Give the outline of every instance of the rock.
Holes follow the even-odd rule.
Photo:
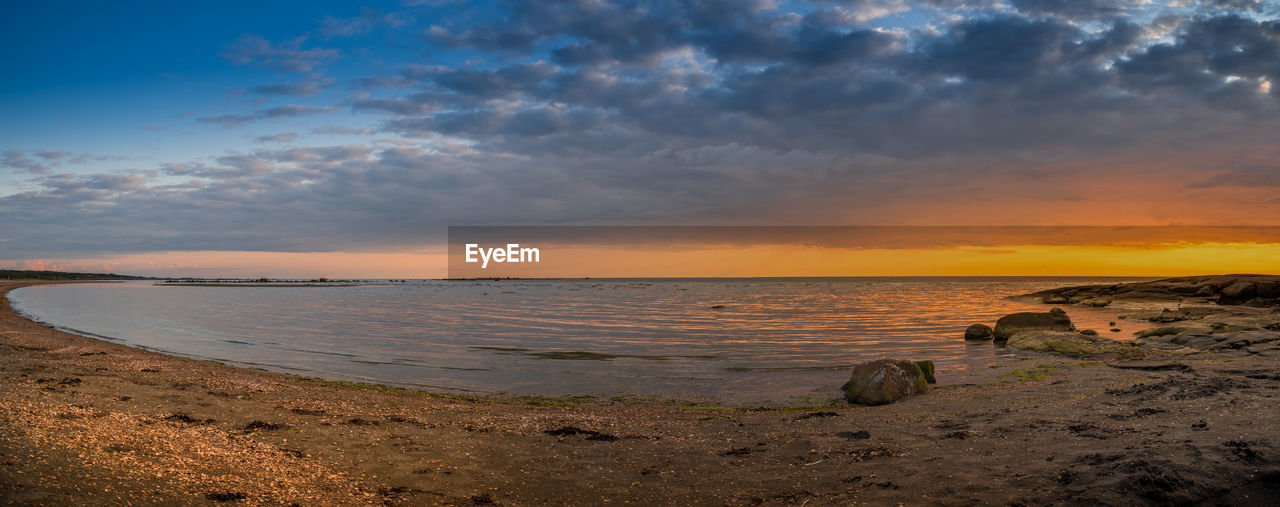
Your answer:
[[[1239,281],[1222,290],[1217,302],[1221,305],[1237,305],[1242,304],[1252,299],[1257,296],[1256,286],[1253,282]]]
[[[1245,306],[1261,308],[1273,308],[1280,307],[1280,298],[1267,298],[1257,297],[1245,303]]]
[[[1177,335],[1184,332],[1190,331],[1196,333],[1212,333],[1211,327],[1197,324],[1198,325],[1170,326],[1148,329],[1135,333],[1136,339],[1140,339]]]
[[[1006,347],[1010,349],[1057,354],[1075,357],[1116,357],[1125,358],[1140,357],[1144,354],[1135,343],[1112,340],[1096,336],[1066,331],[1039,330],[1016,332],[1006,343]]]
[[[1219,351],[1236,351],[1243,353],[1269,356],[1280,352],[1280,332],[1265,330],[1233,331],[1227,332],[1209,332],[1199,329],[1187,329],[1175,334],[1167,334],[1153,335],[1145,339],[1143,343],[1157,346],[1162,345]]]
[[[856,365],[852,369],[851,379],[842,388],[845,397],[849,402],[867,405],[880,405],[894,402],[912,395],[924,393],[927,389],[927,378],[917,363],[906,360],[884,358]]]
[[[1059,308],[1055,308],[1046,313],[1026,312],[1011,314],[1001,318],[997,322],[993,334],[996,343],[1003,343],[1016,333],[1023,331],[1037,330],[1060,331],[1074,331],[1075,329],[1071,321],[1064,311]]]
[[[1094,297],[1081,300],[1075,304],[1082,306],[1100,308],[1109,306],[1112,302],[1111,298],[1099,297]]]
[[[916,361],[915,364],[920,368],[926,379],[927,384],[936,384],[935,371],[935,367],[933,361],[929,360],[922,361]]]
[[[1175,312],[1168,308],[1164,308],[1158,316],[1148,319],[1152,322],[1157,323],[1170,323],[1187,320],[1187,317],[1181,313]]]
[[[967,340],[980,341],[991,340],[993,336],[993,331],[991,327],[981,323],[977,323],[968,327],[965,332],[964,338]]]
[[[1088,329],[1080,331],[1080,334],[1092,336],[1097,336],[1100,334],[1095,330],[1091,329]]]
[[[1259,281],[1255,283],[1255,289],[1257,297],[1271,299],[1280,297],[1280,283],[1273,281]]]
[[[1192,283],[1178,282],[1154,282],[1152,286],[1172,293],[1184,295],[1193,295],[1199,290],[1200,286]]]
[[[1013,297],[1013,299],[1055,304],[1074,304],[1088,306],[1106,306],[1124,308],[1158,308],[1172,303],[1198,305],[1216,301],[1221,305],[1235,305],[1248,304],[1261,307],[1280,307],[1280,275],[1231,274],[1206,276],[1171,278],[1144,282],[1066,287],[1051,289]]]

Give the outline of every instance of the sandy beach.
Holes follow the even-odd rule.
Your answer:
[[[301,378],[164,355],[61,332],[23,318],[0,299],[0,502],[19,504],[224,503],[334,505],[601,503],[680,504],[1035,504],[1054,503],[1270,505],[1280,498],[1280,457],[1275,430],[1280,427],[1280,356],[1241,349],[1152,348],[1136,360],[1080,359],[1028,352],[1000,359],[986,372],[941,383],[926,393],[890,405],[867,407],[844,404],[751,410],[681,400],[512,397],[469,398]],[[24,285],[6,282],[0,292]]]

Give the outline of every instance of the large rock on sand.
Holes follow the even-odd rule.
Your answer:
[[[1032,330],[1019,332],[1010,337],[1006,343],[1006,348],[1026,351],[1057,354],[1074,357],[1113,358],[1126,358],[1141,357],[1142,351],[1134,342],[1123,342],[1086,334],[1067,331]]]
[[[991,327],[980,323],[975,323],[967,328],[965,332],[964,339],[970,341],[981,341],[992,340],[993,336],[993,331]]]
[[[1001,318],[997,321],[994,331],[994,338],[996,343],[1005,343],[1010,337],[1019,332],[1036,330],[1057,331],[1075,331],[1074,326],[1065,312],[1059,308],[1055,308],[1046,313],[1028,312],[1011,314]]]
[[[918,364],[911,361],[885,358],[853,366],[851,380],[842,387],[845,397],[849,402],[867,405],[878,405],[891,403],[912,395],[924,393],[927,389],[927,381],[926,376]]]

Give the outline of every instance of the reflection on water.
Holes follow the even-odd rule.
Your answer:
[[[985,367],[1002,348],[962,341],[963,329],[975,321],[991,324],[1000,316],[1017,311],[1047,311],[1047,306],[1006,300],[1005,296],[1065,285],[1115,282],[1084,279],[1012,278],[813,278],[809,279],[481,281],[425,281],[317,288],[159,287],[146,282],[25,287],[9,293],[16,307],[34,318],[72,331],[166,352],[331,378],[366,380],[435,390],[547,394],[707,395],[729,403],[783,402],[800,397],[836,397],[848,365],[884,356],[935,360],[941,382],[963,382],[967,370]],[[1147,325],[1119,320],[1118,311],[1069,307],[1067,311],[1080,329],[1095,328],[1103,335],[1124,340]]]

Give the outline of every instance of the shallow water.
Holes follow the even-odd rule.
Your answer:
[[[989,343],[964,343],[963,330],[973,322],[992,324],[999,316],[1018,311],[1046,311],[1048,306],[1007,300],[1006,296],[1066,285],[1114,282],[1118,279],[1006,278],[815,278],[791,279],[480,281],[416,281],[341,287],[165,287],[146,282],[33,286],[9,292],[18,311],[65,330],[174,354],[328,378],[379,382],[436,391],[557,395],[561,394],[703,396],[728,404],[791,403],[805,397],[836,397],[850,364],[885,356],[935,360],[940,383],[958,383],[1005,352]],[[1150,325],[1117,319],[1122,311],[1068,307],[1078,329],[1096,328],[1102,335],[1124,340]],[[1112,320],[1123,332],[1108,332]]]

